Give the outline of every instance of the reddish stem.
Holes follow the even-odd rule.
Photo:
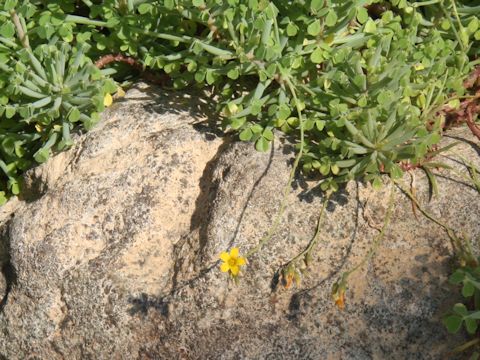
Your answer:
[[[103,56],[95,62],[95,65],[100,69],[104,68],[107,65],[113,62],[122,62],[127,64],[139,70],[143,71],[143,65],[135,59],[136,58],[126,56],[121,54],[109,54]]]
[[[473,112],[478,110],[477,106],[474,104],[469,105],[466,110],[467,115],[465,120],[467,124],[467,125],[473,134],[480,140],[480,129],[475,123],[473,119]]]
[[[152,83],[162,86],[166,86],[171,78],[165,74],[159,74],[148,71],[145,70],[143,65],[136,59],[132,57],[126,56],[122,54],[107,54],[98,59],[95,63],[96,67],[100,69],[104,68],[107,65],[114,62],[122,62],[127,64],[139,71],[140,71],[142,78]]]

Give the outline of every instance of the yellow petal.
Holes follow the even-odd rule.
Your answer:
[[[219,258],[225,262],[228,262],[230,258],[230,255],[226,252],[222,252],[219,257],[221,257]]]
[[[112,105],[113,101],[113,100],[112,96],[108,93],[107,93],[104,98],[104,105],[107,107],[111,105]]]
[[[232,248],[230,252],[230,256],[231,258],[235,258],[235,259],[238,257],[239,253],[239,249],[237,247],[233,247],[235,248]]]
[[[246,263],[246,259],[243,257],[238,257],[237,260],[237,265],[240,266],[245,265]]]
[[[123,97],[125,96],[125,92],[120,86],[119,88],[118,86],[116,95],[119,97]]]
[[[239,267],[237,266],[232,266],[230,269],[233,276],[237,276],[239,272]]]
[[[223,272],[228,272],[230,269],[230,265],[229,267],[228,263],[222,263],[220,267],[220,270]]]

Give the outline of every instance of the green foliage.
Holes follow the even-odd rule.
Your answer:
[[[449,332],[453,333],[457,333],[463,324],[469,334],[475,334],[477,330],[480,317],[480,267],[478,266],[474,268],[467,267],[458,269],[450,276],[449,281],[452,284],[457,285],[461,285],[461,292],[463,297],[468,298],[474,298],[474,303],[473,310],[469,311],[464,304],[458,303],[454,305],[452,314],[445,317],[443,321]]]
[[[480,258],[474,258],[469,239],[464,239],[460,244],[462,247],[461,251],[456,250],[460,265],[449,278],[449,283],[460,288],[462,296],[466,299],[465,303],[458,303],[454,305],[452,311],[443,318],[443,322],[445,326],[450,333],[458,333],[463,326],[469,335],[475,335],[475,338],[456,348],[453,352],[461,352],[474,347],[478,350],[478,345],[480,340],[477,335],[480,319],[480,267],[479,262]],[[478,358],[478,353],[474,352],[471,358]]]
[[[224,130],[238,132],[241,140],[254,142],[257,150],[267,152],[276,131],[302,138],[302,166],[305,173],[318,173],[323,177],[322,190],[337,189],[339,183],[355,178],[364,178],[379,185],[379,174],[387,173],[396,179],[403,174],[398,162],[419,163],[440,139],[442,119],[435,119],[437,107],[446,102],[451,94],[464,95],[463,80],[472,69],[472,61],[479,53],[479,7],[467,0],[460,1],[440,0],[417,2],[402,0],[304,0],[300,1],[234,0],[85,0],[25,1],[7,0],[0,10],[0,60],[2,64],[0,79],[0,120],[2,135],[25,153],[21,156],[9,145],[0,151],[11,182],[34,161],[46,161],[52,147],[63,148],[71,144],[69,133],[78,122],[89,128],[99,119],[97,113],[103,109],[103,96],[114,91],[115,85],[104,77],[115,73],[113,69],[102,71],[95,69],[91,62],[104,54],[121,53],[137,58],[150,70],[167,73],[174,89],[209,86],[215,92]],[[22,38],[11,12],[16,12],[27,36]]]

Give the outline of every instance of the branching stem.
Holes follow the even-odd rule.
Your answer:
[[[17,35],[23,47],[30,50],[30,46],[28,37],[26,33],[26,30],[22,24],[21,20],[18,15],[14,9],[13,8],[10,12],[10,14],[11,18],[16,30]]]
[[[302,258],[308,258],[318,242],[320,238],[320,231],[322,227],[324,213],[331,195],[330,191],[326,196],[320,211],[318,219],[316,231],[313,237],[305,249],[294,257],[288,263],[283,266],[285,268]]]
[[[394,208],[395,203],[394,201],[395,189],[392,182],[389,199],[388,206],[383,225],[380,231],[375,238],[371,247],[367,255],[363,258],[361,262],[354,267],[343,274],[342,278],[345,282],[351,274],[355,272],[363,266],[369,261],[373,258],[377,251],[379,246],[385,235],[386,230],[390,223]]]
[[[301,158],[303,154],[304,142],[304,124],[302,112],[296,92],[295,87],[288,78],[285,80],[294,99],[296,106],[297,112],[299,117],[300,135],[300,144],[299,149],[292,168],[290,174],[288,182],[284,189],[282,202],[281,203],[280,208],[276,215],[274,222],[265,236],[261,238],[258,244],[246,254],[247,258],[258,252],[272,237],[279,225],[285,210],[288,199],[288,195],[290,194],[293,181],[297,169]]]

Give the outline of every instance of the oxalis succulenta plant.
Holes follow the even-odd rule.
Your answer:
[[[286,286],[300,279],[299,263],[309,264],[320,235],[327,200],[342,184],[354,178],[371,182],[374,188],[382,187],[384,174],[397,183],[407,169],[424,168],[435,190],[436,182],[432,172],[440,163],[430,161],[444,150],[436,147],[445,129],[464,123],[480,138],[477,120],[479,92],[480,7],[475,0],[434,0],[418,1],[396,0],[150,0],[4,0],[0,5],[0,166],[4,174],[0,183],[0,202],[20,191],[20,174],[33,164],[45,161],[53,150],[60,150],[72,144],[70,133],[79,125],[87,130],[98,121],[99,115],[117,88],[112,76],[119,82],[132,79],[135,72],[172,89],[208,88],[216,100],[223,130],[237,133],[240,140],[252,142],[258,151],[268,151],[276,136],[287,136],[296,146],[296,158],[283,194],[280,208],[265,236],[243,256],[237,247],[221,254],[221,269],[237,281],[249,259],[268,243],[282,219],[287,197],[297,168],[317,179],[325,195],[315,234],[305,250],[277,271]],[[366,262],[362,262],[344,274],[332,290],[338,307],[344,307],[348,276]],[[393,210],[393,188],[385,222],[366,259],[370,259],[383,236]],[[451,330],[457,329],[459,315],[463,320],[473,318],[458,306]]]

